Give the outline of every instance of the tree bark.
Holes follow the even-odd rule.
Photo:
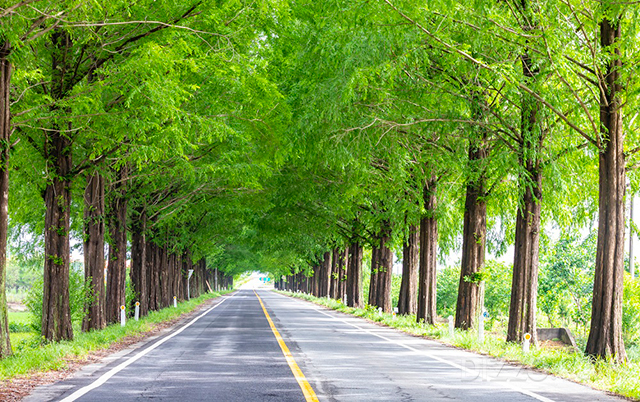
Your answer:
[[[160,296],[161,303],[160,308],[164,308],[170,306],[172,302],[169,287],[168,259],[168,253],[167,246],[163,245],[160,249],[159,258],[157,262],[159,268],[160,288]]]
[[[410,225],[408,237],[403,246],[403,272],[399,294],[398,309],[398,314],[414,314],[417,310],[417,280],[419,260],[419,233],[418,228],[414,225]]]
[[[620,71],[622,67],[619,44],[621,37],[620,20],[611,21],[605,18],[600,24],[601,47],[610,55],[605,76],[600,85],[605,89],[600,92],[600,119],[602,144],[599,156],[599,214],[597,246],[590,331],[585,353],[595,358],[611,358],[617,361],[626,361],[626,352],[622,337],[622,309],[624,262],[625,207],[624,200],[626,184],[625,161],[623,146],[624,138],[622,120]]]
[[[156,270],[155,268],[156,264],[156,248],[155,244],[151,241],[147,240],[146,244],[147,248],[146,252],[147,262],[146,260],[147,270],[146,268],[148,282],[147,280],[148,307],[149,311],[153,311],[158,310],[157,293],[157,286],[158,280]]]
[[[45,256],[43,282],[43,298],[42,335],[48,341],[69,340],[73,338],[69,296],[69,268],[70,258],[69,229],[71,198],[72,145],[70,136],[55,122],[53,128],[45,131],[45,146],[44,153],[47,170],[52,176],[45,187],[44,198],[46,207],[45,218]],[[52,44],[52,82],[51,94],[54,99],[62,99],[68,90],[68,68],[65,56],[71,45],[70,35],[65,30],[55,29],[51,36]],[[57,105],[50,108],[53,113],[57,110]]]
[[[532,95],[522,92],[520,136],[518,140],[519,152],[519,164],[522,170],[520,181],[520,198],[516,214],[515,245],[507,341],[523,342],[525,333],[531,334],[531,343],[537,344],[536,319],[536,306],[538,279],[539,247],[539,239],[541,215],[542,183],[541,152],[544,138],[538,119],[540,104]],[[525,49],[521,57],[524,83],[530,87],[535,84],[538,73],[538,69],[532,61],[529,50]],[[534,28],[535,17],[531,13],[528,0],[522,0],[523,28],[524,32],[531,32]]]
[[[125,196],[125,181],[128,174],[126,166],[122,166],[118,172],[117,177],[117,181],[112,187],[110,201],[110,205],[109,228],[111,241],[109,247],[109,262],[107,280],[107,297],[106,314],[107,322],[112,323],[118,322],[120,318],[120,306],[125,305],[126,267],[126,254],[127,248],[126,225],[127,202]]]
[[[416,318],[417,322],[423,322],[430,325],[435,324],[436,314],[436,281],[438,230],[438,224],[435,212],[437,200],[437,179],[433,176],[425,185],[423,189],[423,195],[425,214],[421,219],[420,224],[420,234],[419,238],[420,244],[419,272],[418,291],[418,298]]]
[[[82,325],[82,331],[99,330],[106,326],[105,305],[104,271],[105,267],[104,246],[105,224],[104,178],[97,172],[88,176],[84,196],[84,260],[85,282],[91,290],[91,297],[85,304],[84,310],[85,314]]]
[[[387,226],[380,238],[379,260],[378,275],[378,295],[376,305],[382,308],[384,312],[391,313],[393,306],[392,307],[391,293],[393,270],[393,253],[389,247],[388,244],[390,240],[390,228]]]
[[[347,274],[347,286],[346,290],[347,298],[347,305],[350,307],[363,308],[362,289],[362,253],[363,251],[361,246],[357,241],[353,241],[349,246],[349,250]]]
[[[488,152],[483,140],[477,141],[471,141],[469,148],[469,159],[472,177],[467,185],[464,218],[462,255],[461,270],[456,310],[455,328],[468,329],[474,325],[478,315],[482,313],[483,297],[483,287],[481,273],[484,267],[485,257],[486,229],[485,177],[483,171],[482,162],[487,156]]]
[[[329,296],[330,289],[331,271],[331,252],[325,252],[323,255],[323,259],[320,265],[320,278],[319,297],[325,297]]]
[[[345,250],[342,250],[339,255],[338,265],[339,275],[339,280],[338,278],[339,284],[338,299],[342,300],[346,294],[347,280],[347,269],[349,249],[346,246]]]
[[[374,244],[372,247],[371,253],[370,274],[369,291],[367,304],[371,306],[377,306],[378,292],[379,268],[379,250],[378,246]]]
[[[6,267],[7,245],[8,223],[8,190],[9,172],[8,168],[10,144],[11,127],[10,118],[10,88],[11,82],[12,66],[8,59],[11,49],[9,41],[4,41],[0,46],[0,359],[10,356],[12,352],[10,341],[8,323],[8,312],[6,294]]]
[[[540,171],[529,164],[529,179],[533,183],[527,183],[525,191],[517,212],[516,225],[514,259],[508,329],[506,341],[523,342],[525,333],[531,334],[531,343],[537,344],[536,323],[536,314],[538,279],[539,247],[539,239],[541,227],[541,192],[542,176]]]
[[[135,216],[131,224],[131,263],[130,274],[133,290],[136,296],[134,304],[137,300],[140,304],[140,316],[147,316],[149,309],[149,301],[147,279],[148,279],[147,266],[146,222],[146,214],[143,209],[135,209]]]
[[[339,280],[339,266],[340,250],[336,247],[332,252],[330,282],[331,280],[330,293],[330,297],[335,300],[339,298],[339,285],[340,287]]]

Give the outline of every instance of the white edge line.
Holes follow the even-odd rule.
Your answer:
[[[434,360],[441,362],[467,373],[476,375],[483,378],[486,382],[491,382],[491,379],[485,375],[477,371],[472,370],[465,367],[433,355],[425,351],[414,348],[410,346],[375,333],[343,319],[335,317],[315,307],[310,308],[337,321],[339,321],[356,328],[366,333],[382,339],[386,341],[423,355]],[[517,388],[509,384],[499,383],[494,382],[494,384],[502,387],[531,397],[543,402],[555,402],[555,401],[530,391]],[[286,298],[292,299],[292,298],[290,297],[273,292],[273,293]],[[299,300],[303,300],[301,299],[293,298]]]
[[[211,311],[219,306],[233,295],[224,298],[218,303],[201,314],[179,329],[171,334],[163,338],[157,342],[105,373],[92,383],[84,387],[79,389],[72,394],[60,401],[61,402],[72,402],[76,400],[91,391],[99,387],[116,374],[170,339],[179,334]]]

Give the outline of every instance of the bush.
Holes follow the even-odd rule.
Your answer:
[[[639,345],[640,341],[640,281],[632,279],[628,274],[625,274],[623,305],[623,339],[626,346],[634,346]]]
[[[91,296],[91,292],[89,287],[85,285],[84,274],[78,269],[72,268],[70,271],[69,285],[71,318],[73,323],[78,323],[83,319],[85,302],[89,300]],[[41,333],[42,310],[43,304],[43,279],[39,278],[34,282],[25,299],[25,304],[32,316],[31,326],[36,333]]]

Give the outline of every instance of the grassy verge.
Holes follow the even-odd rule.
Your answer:
[[[301,293],[279,292],[286,295],[306,300],[345,313],[364,318],[412,334],[438,340],[443,343],[462,348],[540,369],[552,374],[591,386],[595,388],[616,393],[626,397],[640,400],[640,363],[636,361],[631,361],[623,365],[619,365],[604,361],[593,363],[581,353],[564,349],[532,348],[529,353],[523,353],[520,345],[509,343],[497,336],[486,334],[484,343],[478,342],[475,331],[454,331],[454,336],[449,336],[447,325],[443,323],[431,326],[415,323],[415,315],[399,316],[394,318],[392,314],[378,313],[374,308],[370,307],[363,309],[348,307],[339,301],[325,298],[318,298]]]
[[[42,345],[40,337],[33,333],[20,333],[12,334],[12,342],[16,341],[15,354],[10,357],[0,361],[0,379],[8,379],[21,375],[37,372],[63,369],[67,367],[69,359],[75,359],[85,357],[89,352],[108,348],[115,343],[129,337],[135,337],[154,330],[161,323],[175,319],[186,313],[190,312],[206,301],[229,292],[215,292],[210,294],[205,294],[186,302],[179,303],[177,308],[170,307],[153,312],[137,321],[130,319],[123,328],[120,324],[111,325],[103,330],[84,333],[77,333],[74,340]]]

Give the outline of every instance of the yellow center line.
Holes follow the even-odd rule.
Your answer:
[[[254,289],[254,293],[258,299],[272,331],[273,332],[278,343],[293,374],[301,389],[307,402],[318,402],[318,399],[314,391],[297,364],[284,341],[276,328],[267,311],[261,299]]]

